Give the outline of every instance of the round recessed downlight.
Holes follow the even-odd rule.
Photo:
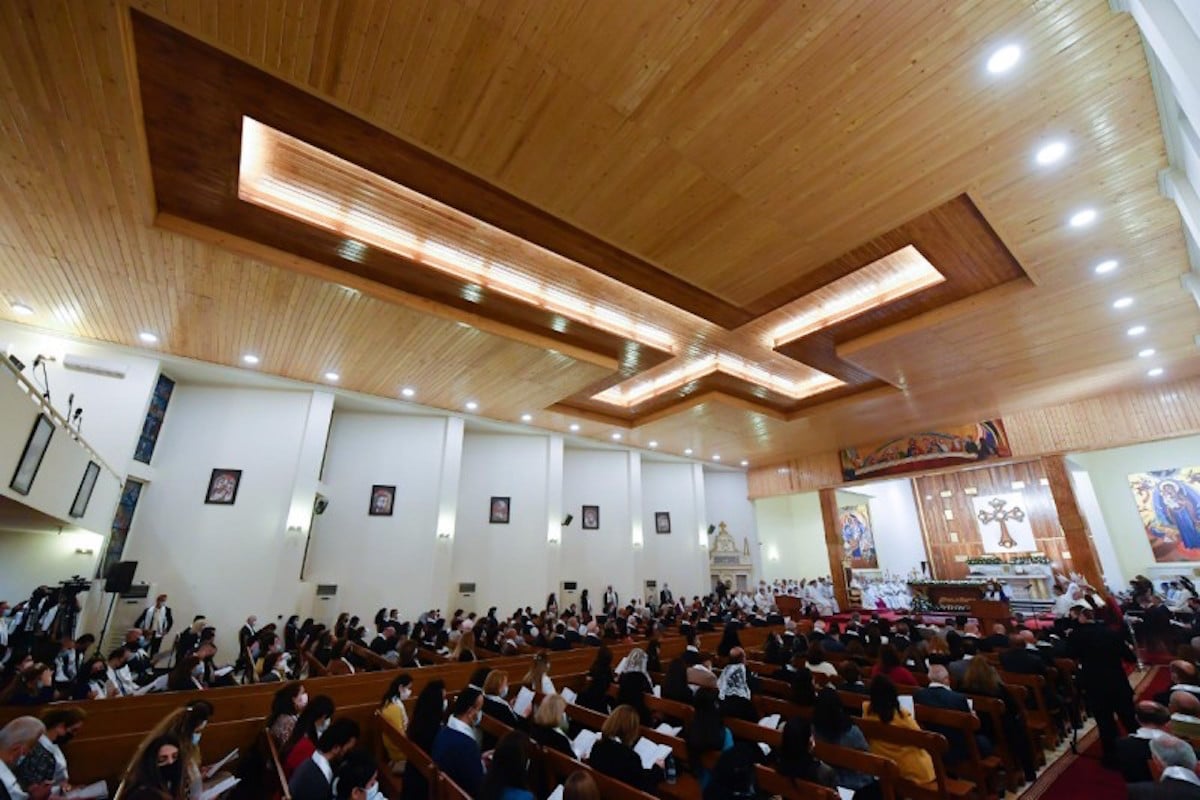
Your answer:
[[[1014,44],[1010,44],[1001,47],[992,53],[987,62],[987,70],[993,74],[1001,74],[1010,70],[1019,62],[1022,53],[1020,47]]]

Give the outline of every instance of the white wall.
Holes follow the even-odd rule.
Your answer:
[[[505,614],[518,606],[541,604],[550,590],[549,570],[550,552],[547,537],[549,514],[547,480],[550,463],[551,437],[468,432],[464,435],[453,556],[452,579],[453,583],[472,582],[477,584],[476,610],[482,612],[494,604]],[[511,497],[509,524],[489,524],[490,499],[493,495]]]
[[[331,583],[339,585],[336,610],[371,616],[380,607],[397,608],[408,617],[436,605],[444,605],[444,587],[434,585],[434,572],[429,568],[436,555],[440,471],[432,467],[441,457],[447,422],[445,418],[338,412],[333,415],[321,491],[330,500],[325,514],[315,517],[305,576],[307,583]],[[371,488],[375,484],[397,486],[393,516],[369,516],[368,509]]]
[[[136,580],[152,583],[170,594],[176,620],[187,623],[195,613],[204,613],[218,626],[218,644],[224,653],[235,653],[237,627],[252,612],[264,621],[299,608],[299,576],[305,536],[286,531],[298,459],[308,420],[312,393],[182,385],[176,387],[155,452],[155,480],[144,488],[134,517],[124,558],[139,561]],[[205,505],[204,500],[212,468],[242,469],[243,473],[235,505]]]
[[[1127,579],[1112,542],[1090,475],[1084,469],[1072,464],[1070,474],[1077,502],[1086,522],[1099,563],[1107,585],[1115,590],[1122,589]]]
[[[1200,465],[1200,435],[1107,450],[1071,455],[1071,460],[1087,472],[1094,490],[1100,512],[1117,560],[1124,575],[1152,574],[1160,569],[1178,571],[1181,565],[1175,564],[1157,568],[1128,481],[1128,474]],[[1099,526],[1092,530],[1094,536],[1100,535]]]
[[[641,555],[640,573],[643,580],[655,580],[659,590],[664,581],[669,584],[675,596],[704,594],[708,593],[708,550],[700,545],[698,531],[709,525],[704,513],[704,496],[698,496],[695,472],[700,467],[686,463],[642,461],[642,524],[644,544]],[[654,514],[659,511],[670,512],[672,530],[670,534],[656,534]],[[701,481],[700,492],[708,488]]]
[[[812,578],[830,574],[830,567],[818,492],[811,492],[758,499],[754,501],[758,535],[764,557],[763,574],[766,580]]]
[[[869,506],[881,571],[907,575],[915,569],[919,574],[921,562],[927,560],[927,556],[918,511],[909,480],[901,478],[853,486],[853,492],[870,497]]]
[[[93,573],[102,548],[103,536],[86,531],[65,531],[60,534],[50,532],[0,529],[0,599],[14,604],[27,598],[33,589],[41,584],[52,585],[77,575],[90,579]],[[77,554],[75,549],[91,549],[92,555]]]
[[[53,356],[56,360],[47,364],[52,404],[59,413],[67,416],[69,395],[75,394],[75,408],[83,407],[82,427],[84,439],[119,473],[124,475],[136,447],[159,370],[159,362],[149,351],[145,356],[133,355],[108,345],[85,343],[51,335],[30,327],[11,323],[0,323],[0,344],[18,356],[26,365],[25,375],[31,375],[33,360],[39,354]],[[126,372],[125,379],[115,379],[63,368],[63,359],[68,354],[102,360],[120,365]],[[41,370],[39,366],[36,383],[41,381]]]
[[[739,542],[748,538],[754,567],[755,583],[763,574],[763,562],[765,555],[759,539],[754,504],[748,498],[748,488],[747,473],[738,471],[719,471],[706,469],[704,473],[705,497],[708,524],[718,525],[722,522],[727,523],[727,529]]]
[[[572,514],[575,520],[562,530],[561,557],[558,563],[559,581],[578,581],[578,590],[588,589],[594,607],[598,607],[606,586],[611,584],[623,600],[631,598],[636,589],[634,554],[631,535],[632,515],[641,513],[641,509],[631,509],[629,488],[630,468],[628,455],[625,451],[564,448],[562,486],[563,514]],[[600,529],[583,530],[582,505],[598,505],[600,509]]]

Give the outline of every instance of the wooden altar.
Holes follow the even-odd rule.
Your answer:
[[[995,624],[1003,624],[1005,628],[1009,630],[1012,617],[1011,610],[1008,601],[977,600],[970,603],[970,614],[980,621],[980,633],[985,636],[990,634]]]
[[[939,608],[951,608],[968,610],[973,602],[984,600],[986,581],[933,581],[917,580],[907,582],[915,597],[920,595]]]

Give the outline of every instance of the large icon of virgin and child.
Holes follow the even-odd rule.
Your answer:
[[[1148,472],[1130,475],[1129,480],[1146,533],[1157,562],[1200,561],[1200,466]]]
[[[878,569],[878,563],[868,506],[864,503],[859,505],[839,507],[839,521],[843,542],[844,552],[850,559],[852,568],[861,569]]]

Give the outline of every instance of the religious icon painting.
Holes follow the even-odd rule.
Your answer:
[[[369,516],[392,516],[394,508],[396,485],[372,485],[369,512]]]
[[[511,497],[505,497],[493,496],[490,500],[489,524],[508,524],[510,520],[510,509]]]
[[[1134,499],[1156,562],[1200,561],[1200,467],[1184,467],[1128,475]]]
[[[242,474],[242,470],[228,469],[218,469],[212,470],[205,500],[205,504],[233,505],[236,500]]]
[[[661,511],[654,514],[655,530],[657,534],[671,534],[671,521],[669,512]]]
[[[844,553],[850,560],[850,567],[854,569],[878,569],[878,564],[868,504],[862,504],[839,507],[839,526],[843,540]]]
[[[1029,553],[1037,550],[1033,527],[1022,494],[1017,492],[985,496],[974,496],[971,500],[985,553],[993,554],[1008,553]]]
[[[599,506],[589,505],[584,505],[581,512],[582,518],[581,523],[584,530],[598,530],[600,526],[600,510]]]

